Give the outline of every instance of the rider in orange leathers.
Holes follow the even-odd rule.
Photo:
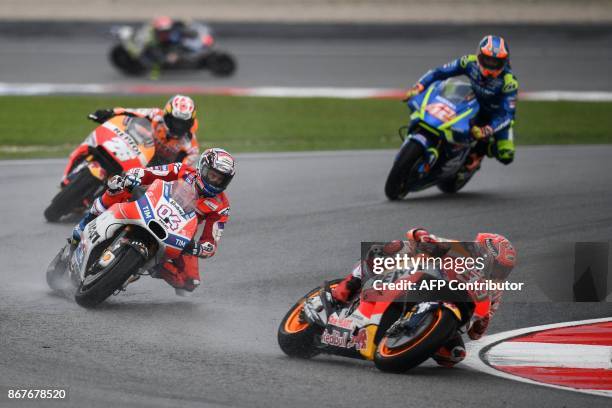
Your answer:
[[[170,98],[163,109],[155,108],[142,108],[132,109],[119,107],[111,109],[104,109],[98,110],[88,116],[91,120],[101,124],[118,115],[123,115],[147,118],[152,123],[155,146],[155,156],[151,162],[155,164],[165,164],[179,162],[192,166],[197,163],[199,152],[199,147],[196,135],[198,127],[195,103],[189,96],[176,95]],[[69,155],[69,161],[64,171],[64,180],[61,184],[66,185],[69,181],[67,176],[77,163],[87,155],[89,147],[88,143],[83,143]]]
[[[488,233],[478,233],[474,241],[483,253],[493,260],[488,266],[487,272],[493,281],[504,281],[515,265],[516,252],[510,241],[501,235]],[[414,228],[407,232],[407,241],[393,241],[385,245],[381,251],[386,256],[392,256],[405,254],[412,256],[423,253],[423,247],[427,248],[427,244],[431,244],[430,250],[436,252],[428,255],[443,256],[451,256],[450,253],[442,254],[436,253],[445,247],[444,243],[453,241],[433,235],[423,228]],[[361,290],[362,280],[370,267],[367,263],[359,262],[350,274],[345,277],[338,285],[333,288],[331,294],[334,301],[341,304],[346,303]],[[498,309],[502,295],[502,291],[489,292],[490,306],[485,310],[476,309],[469,326],[468,335],[471,339],[476,340],[483,336],[488,327],[490,320]],[[433,357],[436,362],[442,366],[451,367],[463,360],[466,355],[464,343],[458,331],[444,346],[439,349]],[[468,273],[464,277],[469,277]]]

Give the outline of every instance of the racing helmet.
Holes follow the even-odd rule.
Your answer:
[[[168,130],[168,137],[177,139],[191,136],[190,131],[195,122],[196,110],[194,101],[190,97],[182,95],[176,95],[169,99],[164,108],[163,120]]]
[[[499,76],[503,72],[509,61],[509,49],[507,44],[502,37],[493,35],[488,35],[481,40],[479,44],[477,56],[478,64],[481,73],[484,77],[495,78]]]
[[[482,251],[491,259],[489,266],[490,270],[486,271],[488,276],[495,281],[501,281],[505,280],[514,267],[516,260],[516,250],[507,238],[499,234],[487,233],[478,233],[474,241],[480,246]]]
[[[235,174],[235,161],[231,154],[225,150],[220,148],[210,148],[202,153],[198,162],[197,169],[197,175],[195,184],[199,194],[203,196],[210,197],[216,196],[224,191],[230,183]]]
[[[172,18],[171,18],[167,16],[160,16],[153,19],[152,24],[153,28],[157,31],[168,31],[172,28],[173,22]]]

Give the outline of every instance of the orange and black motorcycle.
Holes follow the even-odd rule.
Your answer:
[[[86,209],[96,196],[103,192],[108,178],[133,168],[147,166],[155,155],[155,146],[151,122],[148,119],[121,115],[113,118],[102,124],[92,131],[81,145],[76,148],[71,154],[60,184],[60,189],[44,212],[45,218],[50,222],[56,222],[63,216]]]
[[[407,269],[374,276],[366,281],[360,293],[348,304],[335,306],[331,296],[331,288],[338,284],[339,280],[329,282],[310,291],[297,302],[284,317],[278,330],[278,342],[283,352],[291,357],[308,358],[324,353],[373,361],[379,370],[391,372],[404,372],[419,365],[429,358],[458,331],[466,328],[473,314],[486,315],[490,307],[489,294],[442,290],[426,291],[380,290],[380,282],[414,282],[418,287],[422,281],[442,279],[439,271],[415,271]]]

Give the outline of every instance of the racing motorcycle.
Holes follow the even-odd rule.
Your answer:
[[[170,182],[157,180],[146,189],[136,188],[133,193],[137,200],[115,204],[97,218],[87,224],[81,235],[81,239],[76,247],[70,243],[60,250],[47,269],[46,276],[48,284],[53,290],[61,290],[72,285],[76,288],[75,299],[79,305],[89,308],[94,307],[112,295],[124,291],[133,282],[167,260],[179,257],[184,250],[188,249],[197,230],[197,219],[195,208],[197,193],[192,185],[182,180]]]
[[[148,119],[121,115],[113,118],[94,129],[72,155],[80,159],[70,161],[64,172],[64,176],[58,192],[44,212],[45,218],[50,222],[57,222],[62,216],[88,208],[94,198],[104,190],[108,178],[136,167],[146,167],[155,156],[155,146],[152,125]]]
[[[444,81],[437,81],[430,85],[427,90],[409,100],[408,105],[412,112],[409,125],[399,128],[399,135],[403,142],[395,159],[385,185],[385,193],[389,200],[403,199],[409,192],[420,191],[435,185],[444,193],[455,193],[465,186],[477,169],[467,170],[464,165],[472,147],[477,143],[470,133],[471,123],[479,111],[479,105],[470,84],[457,78],[451,78]]]
[[[161,69],[207,69],[215,76],[224,77],[231,76],[236,70],[236,60],[228,53],[216,49],[212,30],[206,25],[199,23],[190,23],[188,37],[182,39],[179,45],[162,56],[163,62]],[[116,38],[117,42],[112,48],[109,55],[111,63],[122,72],[128,75],[144,75],[152,69],[154,60],[160,57],[152,57],[146,54],[151,52],[160,53],[165,53],[157,47],[153,49],[149,47],[152,32],[150,27],[146,25],[138,29],[128,26],[113,27],[111,34]]]
[[[334,280],[312,290],[292,306],[281,322],[278,331],[278,342],[281,349],[288,356],[307,359],[323,353],[373,361],[376,367],[383,371],[401,373],[419,365],[429,358],[459,330],[464,332],[473,314],[486,315],[490,307],[490,300],[487,293],[442,290],[416,291],[390,290],[380,291],[375,281],[396,283],[413,282],[417,285],[426,280],[432,281],[441,279],[443,273],[433,270],[415,271],[409,268],[374,276],[365,282],[361,292],[345,305],[335,306],[330,292],[341,280]]]

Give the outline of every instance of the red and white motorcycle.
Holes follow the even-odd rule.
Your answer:
[[[148,274],[147,270],[168,260],[179,257],[184,250],[189,247],[197,230],[197,217],[195,211],[197,193],[192,185],[182,180],[171,182],[156,180],[137,200],[115,204],[85,227],[78,246],[67,244],[56,256],[47,269],[47,282],[52,289],[62,290],[69,279],[76,288],[75,299],[78,304],[84,307],[94,307],[110,296],[126,289],[127,285],[141,276]],[[132,196],[139,196],[137,189]]]

